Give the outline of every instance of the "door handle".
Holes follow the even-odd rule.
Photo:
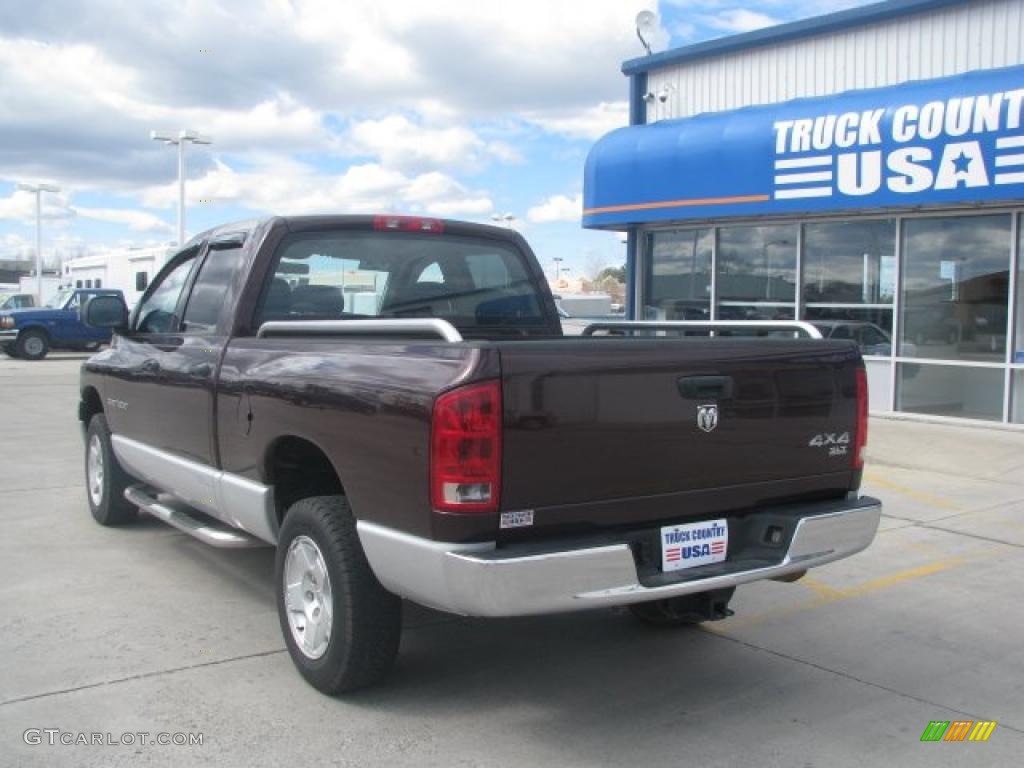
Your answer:
[[[156,374],[160,372],[161,368],[159,361],[155,359],[151,358],[142,362],[139,368],[140,372],[147,373]]]
[[[678,378],[677,383],[679,393],[683,398],[697,400],[717,400],[728,399],[733,396],[734,383],[731,376],[689,376]]]
[[[208,378],[212,372],[212,365],[208,362],[201,362],[193,365],[188,368],[188,375],[194,378]]]

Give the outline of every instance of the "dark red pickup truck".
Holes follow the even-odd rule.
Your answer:
[[[522,237],[510,230],[457,222],[394,216],[281,217],[222,227],[197,236],[169,261],[130,315],[118,298],[96,297],[81,309],[87,323],[114,329],[113,344],[82,366],[80,415],[86,434],[86,491],[93,516],[105,526],[130,522],[139,508],[216,547],[275,545],[279,619],[290,654],[307,681],[330,694],[373,683],[387,671],[399,648],[402,597],[444,611],[473,616],[513,616],[626,605],[648,623],[679,624],[723,617],[735,586],[758,579],[794,579],[807,569],[853,554],[873,541],[881,503],[858,494],[868,417],[865,371],[854,343],[821,340],[814,329],[801,323],[605,324],[576,337],[563,337],[555,304],[537,261]]]

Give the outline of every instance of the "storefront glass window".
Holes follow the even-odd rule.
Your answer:
[[[1024,213],[1018,217],[1018,239],[1017,250],[1018,268],[1016,284],[1016,323],[1013,352],[1011,359],[1013,363],[1024,364]],[[1022,402],[1020,407],[1024,413],[1024,392],[1021,396]]]
[[[944,416],[1001,421],[1003,417],[1004,369],[998,368],[909,363],[898,363],[897,409],[901,411]]]
[[[892,303],[895,291],[895,220],[879,220],[805,223],[803,233],[803,300],[810,306],[817,304],[839,304],[888,305]]]
[[[892,354],[891,334],[892,322],[892,310],[880,308],[859,309],[844,307],[813,306],[805,309],[803,318],[813,323],[822,333],[825,338],[842,338],[856,340],[863,355],[888,356]]]
[[[1013,372],[1012,376],[1013,398],[1011,409],[1010,420],[1015,423],[1024,424],[1024,371],[1018,370]]]
[[[717,269],[718,319],[780,319],[793,317],[796,283],[797,224],[720,228],[718,236]]]
[[[643,318],[650,320],[705,320],[709,319],[713,229],[695,229],[657,232],[648,234]]]
[[[903,282],[900,356],[999,362],[1005,361],[1010,255],[1010,215],[985,215],[935,218],[911,218],[903,221]],[[976,373],[964,373],[956,378],[969,378]]]
[[[1018,240],[1017,249],[1018,267],[1016,287],[1016,325],[1011,360],[1018,364],[1024,364],[1024,214],[1020,214],[1018,221]],[[1024,424],[1024,370],[1015,370],[1012,376],[1013,382],[1013,399],[1010,416],[1012,422]]]

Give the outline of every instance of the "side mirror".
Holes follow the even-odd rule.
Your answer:
[[[119,296],[107,295],[89,296],[81,305],[79,309],[79,319],[85,324],[92,327],[110,329],[114,331],[122,331],[128,328],[128,309],[123,299]]]

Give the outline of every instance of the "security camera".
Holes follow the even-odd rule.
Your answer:
[[[658,94],[658,99],[661,103],[665,103],[667,101],[668,97],[668,93],[667,91],[663,91]]]
[[[645,102],[649,103],[653,103],[656,98],[655,94],[649,91],[644,94],[643,98]]]

